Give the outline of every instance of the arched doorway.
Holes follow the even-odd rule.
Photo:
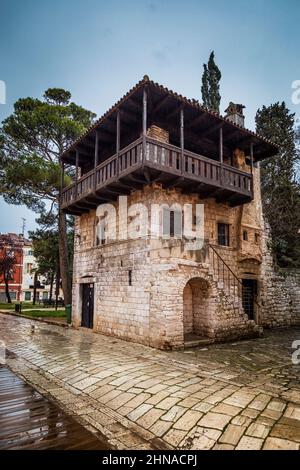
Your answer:
[[[211,336],[211,330],[210,325],[212,321],[212,310],[210,296],[210,288],[209,284],[205,279],[199,278],[190,279],[185,286],[183,292],[183,318],[184,336],[185,340],[194,336],[203,337]]]

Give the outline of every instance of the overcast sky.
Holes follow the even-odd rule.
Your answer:
[[[70,90],[75,102],[101,115],[131,87],[147,73],[152,79],[190,98],[201,99],[201,86],[202,64],[207,60],[211,49],[215,50],[216,60],[222,72],[221,91],[222,97],[221,112],[230,100],[245,104],[246,126],[253,129],[256,110],[264,104],[268,105],[278,100],[284,100],[293,111],[300,114],[300,108],[291,103],[291,85],[294,80],[300,80],[300,4],[299,0],[197,0],[126,0],[0,0],[0,80],[5,81],[7,91],[6,104],[0,104],[0,122],[11,113],[13,104],[18,98],[28,96],[41,97],[47,87],[60,87]],[[22,224],[22,216],[26,218],[27,229],[34,229],[35,214],[23,207],[9,206],[0,199],[0,232],[19,232]]]

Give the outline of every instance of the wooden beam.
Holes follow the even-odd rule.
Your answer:
[[[145,167],[143,173],[145,178],[148,184],[149,183],[151,182],[151,175],[149,169],[150,168]]]
[[[127,101],[129,104],[133,104],[133,106],[136,110],[139,114],[141,110],[141,106],[140,104],[137,100],[133,99],[133,97],[131,97],[127,99]]]
[[[170,97],[171,96],[167,95],[162,99],[161,99],[158,103],[153,109],[153,115],[157,113],[166,103],[169,99]]]
[[[142,119],[143,139],[143,163],[145,162],[146,156],[146,144],[147,124],[147,91],[145,87],[144,86],[143,93],[143,114]]]
[[[194,127],[192,126],[197,125],[201,123],[206,117],[206,113],[204,112],[199,116],[198,116],[187,124],[186,123],[186,127]]]
[[[119,161],[120,143],[120,112],[118,109],[117,113],[116,130],[116,167],[117,165],[116,171],[118,177],[119,174]]]
[[[176,106],[176,108],[170,112],[171,113],[166,114],[166,118],[169,119],[170,119],[174,116],[175,116],[180,113],[180,112],[182,108],[182,104],[178,105],[180,106]]]
[[[180,114],[180,139],[181,157],[181,173],[183,172],[184,164],[184,111],[183,107],[181,107]]]
[[[251,191],[253,197],[254,188],[253,181],[253,167],[254,151],[254,147],[253,142],[251,142],[250,147],[250,157],[251,173]]]
[[[235,130],[231,132],[227,135],[224,136],[224,139],[227,141],[229,141],[233,139],[236,134],[237,136],[238,132],[239,134],[241,130],[239,129],[235,129]]]
[[[250,156],[251,172],[252,175],[253,171],[253,166],[254,156],[254,152],[253,148],[254,148],[253,142],[251,142],[250,147]]]
[[[213,126],[211,126],[202,132],[201,130],[201,135],[202,137],[206,137],[223,127],[223,122],[221,123],[219,123]]]
[[[99,144],[99,135],[98,131],[96,131],[95,136],[95,146],[94,163],[94,168],[96,168],[98,164],[98,160]]]
[[[80,150],[76,149],[76,162],[75,179],[75,195],[77,200],[78,193],[77,189],[78,185],[78,173],[79,157],[79,151]]]
[[[219,158],[221,165],[223,162],[223,130],[222,126],[219,130]]]

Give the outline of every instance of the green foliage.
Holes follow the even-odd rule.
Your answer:
[[[0,132],[0,173],[1,177],[0,191],[7,203],[24,204],[32,210],[39,212],[43,209],[46,199],[56,203],[59,193],[60,177],[59,156],[93,121],[95,117],[93,113],[70,101],[72,95],[68,91],[53,88],[47,90],[44,95],[44,100],[29,98],[20,99],[14,104],[14,113],[4,120]],[[65,184],[69,184],[71,178],[66,174]]]
[[[208,64],[203,64],[204,71],[202,77],[202,85],[201,89],[202,95],[203,105],[209,109],[214,111],[219,112],[221,98],[220,91],[220,86],[221,74],[220,70],[216,64],[214,58],[214,51],[212,51],[209,58]]]
[[[261,165],[262,193],[263,198],[264,212],[271,228],[273,253],[278,265],[282,267],[300,267],[300,237],[299,233],[300,223],[300,188],[296,173],[299,162],[299,153],[296,146],[294,114],[290,113],[284,102],[278,102],[268,107],[264,106],[257,111],[256,118],[257,133],[269,139],[279,146],[279,152],[277,156],[264,160]]]

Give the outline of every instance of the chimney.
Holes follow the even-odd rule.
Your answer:
[[[232,122],[233,123],[238,125],[242,127],[245,127],[244,120],[245,122],[245,117],[243,113],[243,108],[244,110],[245,106],[241,104],[237,104],[232,102],[230,102],[225,112],[226,113],[225,118]]]

